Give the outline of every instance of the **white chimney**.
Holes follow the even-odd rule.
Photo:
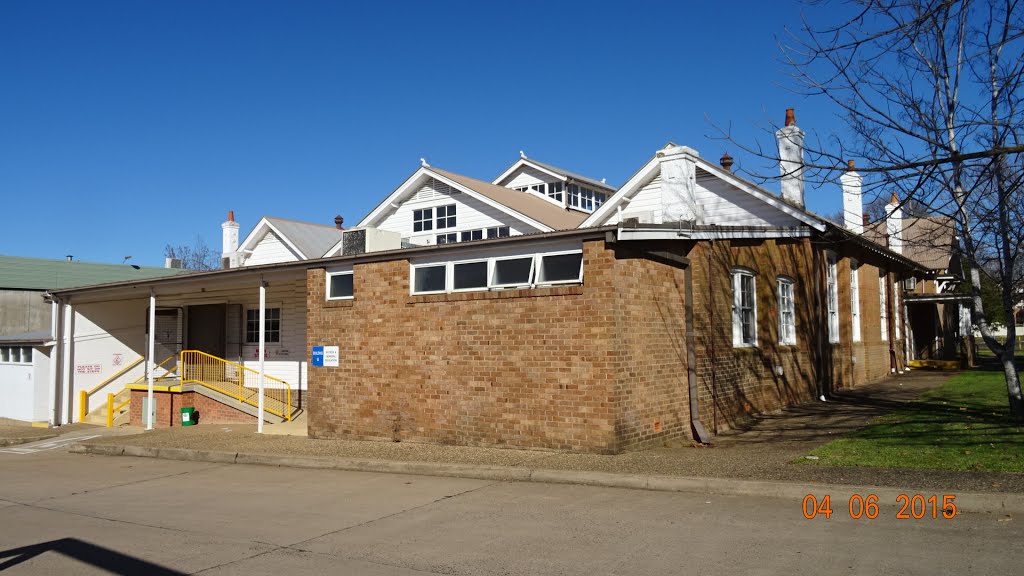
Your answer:
[[[863,177],[855,171],[855,165],[854,160],[848,160],[848,170],[840,176],[843,198],[843,219],[844,227],[855,234],[863,234],[863,212],[862,185]]]
[[[222,260],[224,268],[235,268],[239,266],[238,250],[240,225],[234,219],[233,209],[228,212],[228,220],[222,223]]]
[[[903,241],[902,237],[903,221],[903,212],[900,206],[900,201],[895,191],[891,197],[890,203],[886,207],[886,230],[889,249],[897,253],[902,254],[903,250]]]
[[[656,153],[660,161],[662,205],[662,223],[688,221],[704,224],[703,210],[696,199],[696,167],[695,160],[699,155],[697,151],[689,147],[670,144]]]
[[[786,110],[785,126],[779,129],[776,133],[778,143],[781,177],[781,189],[782,197],[789,202],[803,208],[805,204],[804,200],[805,192],[803,151],[804,153],[804,132],[796,126],[794,109],[790,108]]]

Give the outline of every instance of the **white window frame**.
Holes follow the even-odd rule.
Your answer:
[[[436,245],[445,245],[454,244],[459,242],[459,233],[455,232],[443,232],[435,235],[435,241]],[[444,238],[443,243],[440,239]]]
[[[826,258],[826,305],[828,336],[829,343],[834,344],[840,343],[840,338],[838,280],[838,259],[837,255],[831,253],[827,253]]]
[[[481,228],[465,230],[459,232],[458,241],[461,242],[468,242],[482,240],[486,238],[485,234],[485,230]],[[480,232],[480,238],[472,238],[473,232]],[[464,238],[467,234],[470,238]]]
[[[482,258],[477,259],[473,259],[453,261],[445,263],[447,265],[446,278],[446,289],[452,293],[470,292],[477,291],[485,291],[489,289],[492,270],[490,259]],[[483,262],[487,265],[486,280],[484,287],[479,287],[456,289],[454,285],[455,266],[458,265],[479,263]]]
[[[488,227],[485,230],[485,239],[508,237],[512,236],[511,235],[511,227],[506,225],[502,226],[498,226]],[[503,236],[501,234],[501,230],[507,230],[508,233]],[[494,235],[490,235],[492,231],[494,231]]]
[[[535,286],[551,286],[567,284],[578,284],[582,282],[583,274],[583,267],[582,250],[568,250],[562,251],[538,253],[536,256],[535,269],[535,273],[533,281]],[[571,280],[549,281],[542,282],[540,279],[541,269],[543,265],[543,259],[550,256],[570,255],[568,254],[580,254],[581,256],[579,269],[577,277]]]
[[[340,270],[338,271],[331,271],[326,273],[326,284],[325,288],[326,300],[330,301],[343,300],[350,300],[354,299],[354,293],[355,289],[354,282],[354,270]],[[331,281],[333,277],[344,275],[353,276],[353,295],[349,296],[331,297]]]
[[[429,232],[433,232],[435,210],[432,206],[428,208],[413,209],[413,233],[415,234]],[[420,224],[420,230],[416,229],[416,224]],[[419,213],[420,218],[417,218],[417,213]]]
[[[32,365],[34,360],[35,352],[34,347],[30,346],[24,346],[6,345],[0,347],[0,364],[8,365],[25,366]],[[14,351],[17,351],[18,361],[12,360]],[[28,349],[30,358],[26,361],[24,352]],[[3,356],[3,351],[6,351],[7,360],[2,360]]]
[[[488,287],[492,289],[503,289],[526,288],[534,287],[536,278],[537,258],[536,254],[491,258],[489,265]],[[528,282],[524,284],[522,283],[498,284],[494,282],[494,276],[498,262],[512,260],[521,260],[530,258],[531,264]]]
[[[879,277],[879,292],[880,314],[880,333],[882,341],[888,341],[888,313],[886,292],[887,286],[887,273],[883,273]]]
[[[746,268],[734,268],[731,273],[733,296],[732,316],[733,320],[733,347],[757,347],[758,343],[757,310],[757,276],[754,271]],[[751,277],[751,307],[752,319],[751,332],[752,338],[751,342],[743,342],[742,319],[742,282],[741,277]]]
[[[243,320],[245,323],[244,345],[255,345],[259,343],[259,307],[246,307]],[[269,346],[282,346],[284,339],[284,319],[283,306],[279,303],[267,303],[265,307],[266,315],[272,310],[278,310],[279,317],[277,318],[278,324],[277,332],[278,336],[278,341],[273,341],[268,337],[272,330],[269,326],[270,317],[266,316],[267,325],[265,328],[265,344]],[[249,341],[249,320],[248,316],[250,311],[256,312],[256,340]]]
[[[850,280],[851,302],[851,318],[852,342],[860,342],[862,338],[861,331],[860,297],[859,284],[859,270],[860,264],[855,260],[850,260]]]
[[[410,294],[420,295],[439,294],[446,293],[449,285],[449,278],[450,274],[447,268],[447,263],[441,262],[431,262],[433,263],[410,264]],[[416,291],[415,286],[416,270],[423,268],[431,268],[434,267],[446,267],[445,274],[445,286],[443,290],[429,291]]]
[[[777,297],[778,313],[779,345],[792,346],[797,344],[796,326],[795,317],[795,282],[792,278],[781,276],[777,278]],[[788,303],[783,299],[784,287],[788,290]],[[787,314],[789,322],[787,323]]]
[[[435,222],[435,230],[449,230],[457,227],[457,204],[445,204],[434,208]],[[441,217],[440,213],[441,209],[445,211],[445,215]]]

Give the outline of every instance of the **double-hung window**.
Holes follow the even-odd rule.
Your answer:
[[[733,345],[739,347],[751,347],[757,345],[756,306],[756,287],[755,276],[753,272],[745,269],[736,269],[732,271],[733,291]]]
[[[281,340],[281,308],[265,308],[265,343],[279,343]],[[246,336],[246,343],[259,343],[259,309],[247,309]]]
[[[418,232],[429,231],[433,229],[433,208],[426,208],[424,209],[418,209],[413,211],[413,231]]]
[[[880,327],[881,340],[884,341],[888,340],[888,312],[886,294],[886,275],[884,272],[879,278],[878,282],[879,288]]]
[[[783,345],[796,345],[795,316],[794,285],[793,280],[781,277],[777,281],[778,312],[779,330],[779,343]]]
[[[859,294],[859,264],[855,261],[851,260],[850,277],[851,299],[851,318],[852,342],[861,342],[861,337],[860,297]]]
[[[456,227],[456,205],[453,204],[442,206],[436,208],[436,229],[452,228]]]
[[[830,253],[827,257],[826,282],[826,286],[828,333],[829,343],[839,343],[838,295],[837,266],[837,257]]]

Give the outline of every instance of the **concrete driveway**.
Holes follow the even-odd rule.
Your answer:
[[[606,488],[186,462],[151,459],[70,455],[55,450],[24,455],[0,454],[0,570],[10,574],[293,574],[312,573],[413,575],[418,574],[767,574],[790,573],[825,574],[981,574],[1010,573],[1019,567],[1019,519],[997,514],[965,514],[948,519],[896,520],[896,508],[884,502],[877,520],[851,519],[845,502],[833,502],[833,518],[805,519],[798,502],[757,497],[709,496]]]

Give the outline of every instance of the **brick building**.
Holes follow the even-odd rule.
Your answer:
[[[175,278],[54,292],[56,300],[91,318],[93,328],[105,329],[90,307],[132,302],[138,309],[168,307],[164,318],[177,320],[178,346],[220,361],[212,385],[187,365],[166,368],[160,379],[182,381],[173,398],[155,401],[159,412],[216,397],[206,389],[231,381],[243,405],[255,387],[241,372],[272,373],[291,396],[268,400],[283,420],[303,411],[312,438],[354,438],[611,453],[677,439],[706,441],[757,413],[816,398],[905,369],[908,345],[902,281],[929,276],[926,267],[863,236],[859,177],[851,165],[842,182],[848,222],[843,228],[805,210],[801,134],[791,115],[778,135],[783,159],[781,196],[733,175],[729,156],[711,164],[691,148],[667,144],[619,188],[523,156],[491,183],[430,167],[425,162],[352,230],[315,228],[264,218],[247,238],[242,258],[234,218],[224,224],[226,270]],[[337,362],[308,363],[310,351],[335,349]],[[244,420],[252,416],[206,407],[207,416]],[[132,418],[141,419],[143,410],[132,399]],[[148,328],[137,326],[140,342]],[[202,334],[188,328],[199,321]]]

